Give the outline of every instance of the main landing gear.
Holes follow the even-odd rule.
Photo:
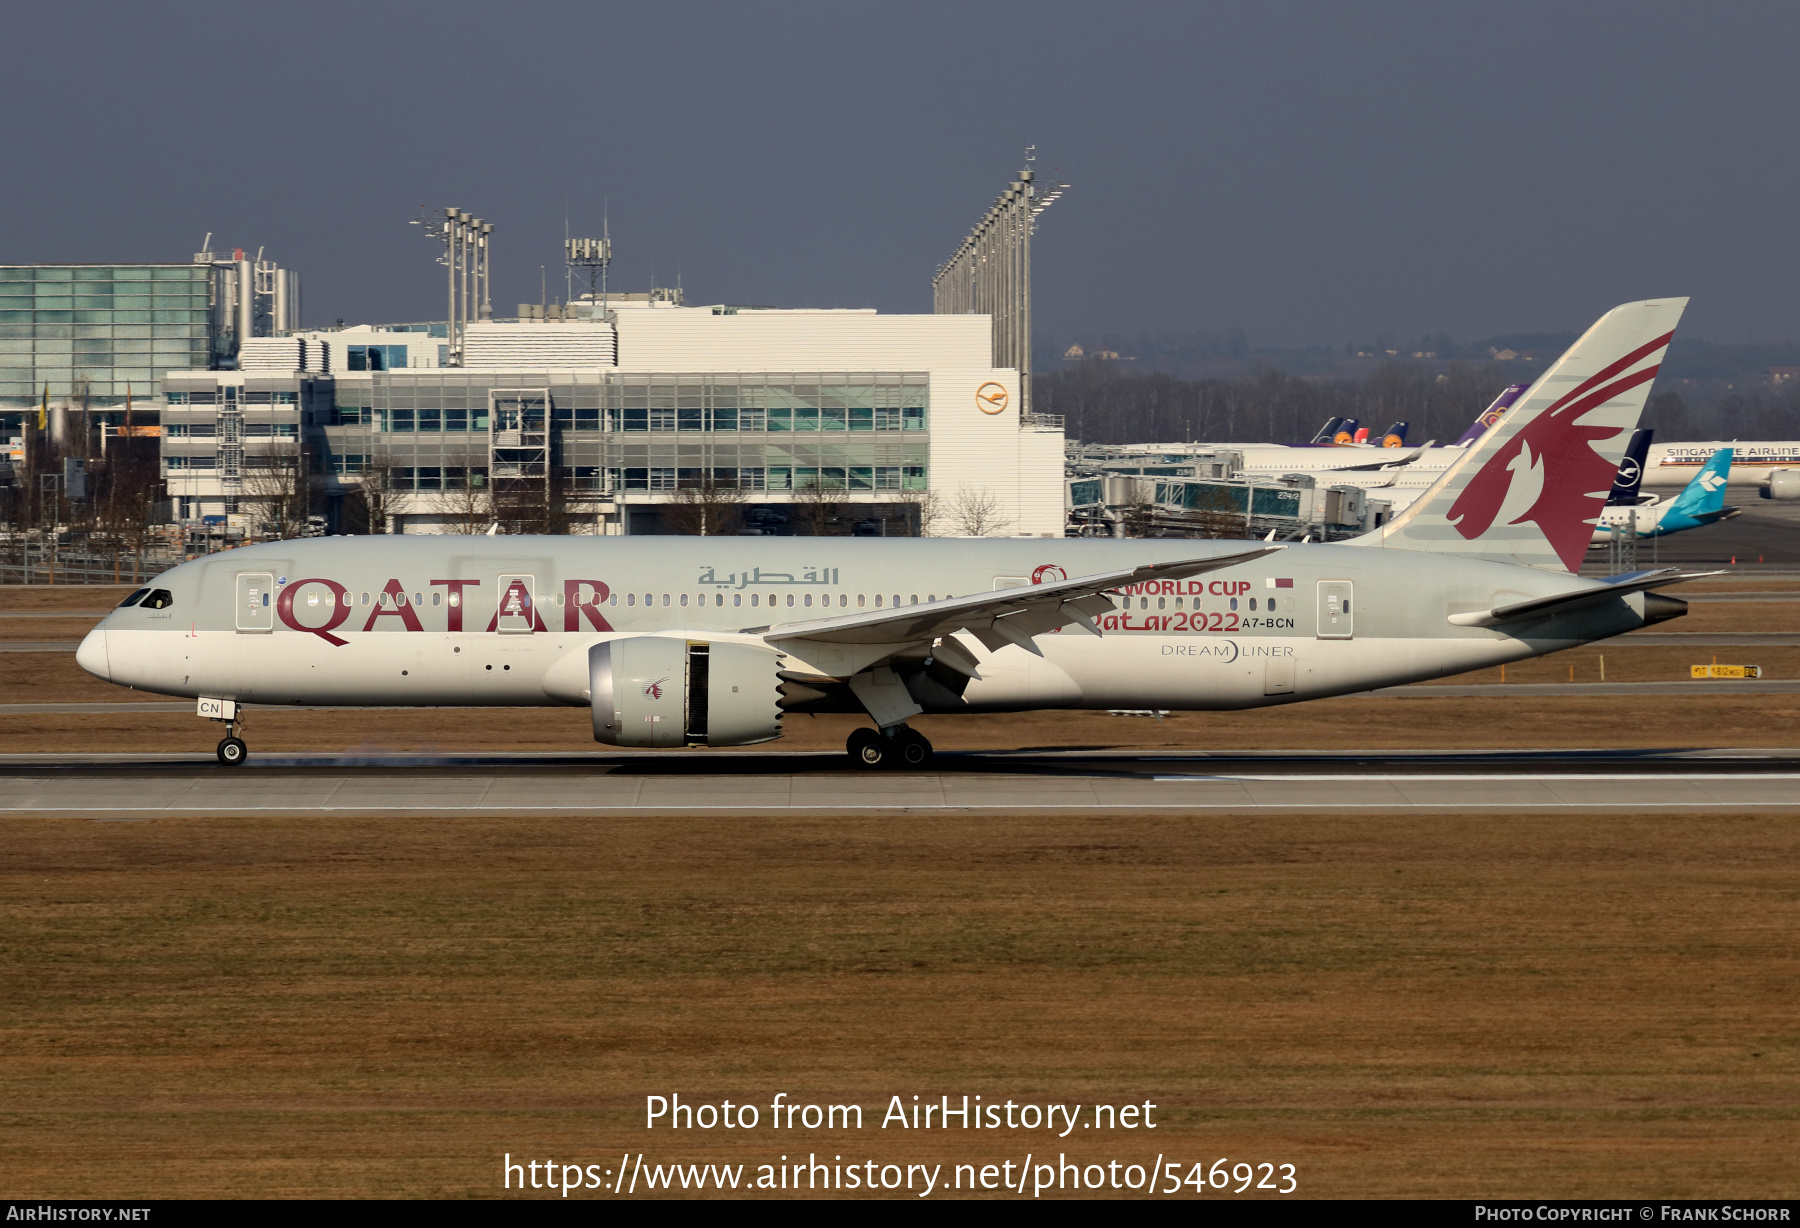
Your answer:
[[[879,731],[866,728],[855,729],[847,739],[846,748],[854,765],[866,769],[922,769],[929,765],[933,756],[932,744],[922,735],[902,724]]]

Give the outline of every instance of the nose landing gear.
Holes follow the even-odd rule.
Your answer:
[[[244,722],[244,715],[236,701],[203,698],[198,701],[198,714],[208,719],[225,725],[226,736],[217,744],[216,755],[221,766],[233,767],[240,766],[247,757],[247,745],[237,734],[237,730]]]
[[[847,740],[846,749],[854,765],[867,770],[890,769],[923,769],[929,765],[933,756],[932,744],[924,736],[902,724],[879,731],[863,728],[854,729]]]

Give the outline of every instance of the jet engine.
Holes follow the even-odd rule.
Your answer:
[[[773,650],[743,643],[694,641],[670,636],[631,636],[595,644],[588,652],[593,731],[596,741],[624,747],[733,746],[764,742],[781,736],[778,679],[779,655]]]

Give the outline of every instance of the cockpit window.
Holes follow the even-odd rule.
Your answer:
[[[148,588],[143,588],[133,592],[122,601],[117,608],[123,609],[135,605],[152,591]]]
[[[141,608],[154,609],[158,610],[167,608],[174,604],[174,598],[168,590],[156,589],[141,601]]]

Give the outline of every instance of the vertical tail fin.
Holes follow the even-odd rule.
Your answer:
[[[1338,417],[1332,417],[1324,424],[1310,442],[1314,444],[1325,444],[1331,442],[1334,434],[1344,420]]]
[[[1355,442],[1355,433],[1359,424],[1359,419],[1353,418],[1346,418],[1341,420],[1329,442],[1339,445],[1346,445]]]
[[[1695,476],[1670,505],[1669,514],[1687,516],[1703,522],[1708,515],[1720,512],[1724,507],[1730,468],[1735,448],[1728,446],[1716,450]]]
[[[1647,454],[1654,432],[1651,428],[1638,428],[1633,434],[1618,468],[1612,489],[1606,501],[1608,505],[1634,504],[1638,498]]]
[[[1478,439],[1502,417],[1529,385],[1513,384],[1504,389],[1490,406],[1479,414],[1472,424],[1451,446],[1460,447],[1468,446]]]
[[[1385,526],[1357,540],[1357,544],[1474,556],[1572,572],[1578,567],[1687,299],[1673,298],[1624,304],[1603,316],[1515,402],[1498,424],[1469,447],[1428,491]]]
[[[1405,421],[1397,421],[1389,428],[1380,441],[1380,446],[1391,448],[1402,448],[1406,446],[1406,439],[1410,424]]]

